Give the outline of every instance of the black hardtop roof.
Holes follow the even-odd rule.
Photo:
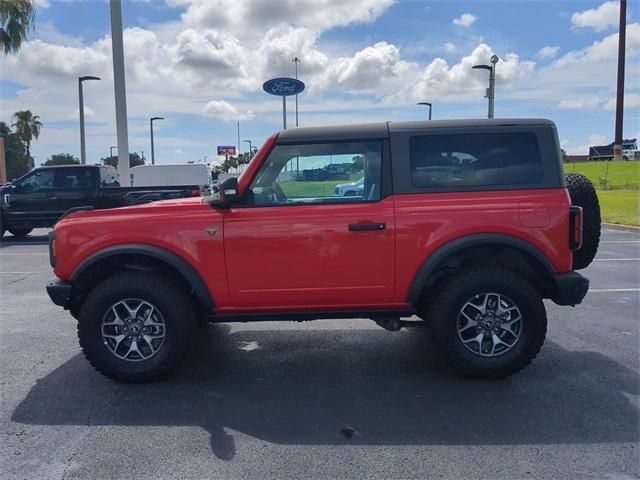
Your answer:
[[[408,130],[467,127],[532,126],[554,126],[553,122],[547,119],[535,118],[528,119],[520,118],[510,118],[504,119],[478,119],[406,121],[402,122],[381,122],[344,125],[308,127],[296,127],[280,131],[277,143],[306,142],[327,139],[341,140],[356,139],[374,139],[387,137],[389,132]]]
[[[108,165],[90,164],[69,164],[67,165],[43,165],[37,168],[45,169],[68,168],[101,168],[99,167],[106,168],[116,168]]]

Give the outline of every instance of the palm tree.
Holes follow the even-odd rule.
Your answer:
[[[39,116],[34,116],[30,110],[26,110],[24,111],[18,111],[14,113],[12,118],[16,121],[11,125],[15,128],[15,132],[18,138],[26,144],[27,156],[30,160],[32,169],[34,166],[34,161],[30,154],[30,145],[32,140],[38,138],[41,130],[42,124],[39,120]]]
[[[14,53],[18,51],[28,31],[34,28],[35,11],[32,0],[0,0],[0,46],[6,55],[10,53]]]

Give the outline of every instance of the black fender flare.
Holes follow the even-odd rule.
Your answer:
[[[163,248],[151,245],[141,244],[122,244],[105,248],[91,255],[87,258],[76,268],[71,277],[71,282],[75,283],[82,275],[89,268],[97,262],[101,261],[114,256],[125,254],[136,254],[154,258],[172,267],[185,279],[192,289],[196,297],[206,309],[212,310],[214,305],[211,295],[206,285],[197,271],[183,258]]]
[[[430,277],[436,270],[442,261],[444,261],[449,255],[466,248],[477,245],[501,245],[513,247],[521,250],[530,255],[542,264],[543,267],[551,274],[556,274],[555,270],[548,258],[536,247],[525,240],[512,236],[504,234],[484,233],[468,235],[451,241],[441,246],[424,261],[416,273],[409,290],[407,301],[411,304],[415,304],[428,281]]]

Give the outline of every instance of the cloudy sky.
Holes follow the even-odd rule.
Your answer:
[[[493,53],[498,54],[496,117],[547,117],[557,122],[563,145],[569,153],[586,153],[588,145],[613,141],[616,73],[618,2],[558,0],[487,1],[317,0],[152,0],[124,2],[123,15],[130,149],[150,154],[148,118],[163,115],[167,120],[156,123],[156,161],[171,164],[215,155],[216,144],[236,144],[236,121],[240,121],[241,136],[259,146],[268,135],[282,127],[281,99],[262,92],[262,82],[276,76],[294,76],[293,56],[300,56],[299,75],[308,88],[300,97],[300,125],[345,124],[364,121],[422,119],[427,113],[414,103],[425,100],[434,103],[434,118],[480,118],[486,114],[487,72],[470,69],[474,64],[487,62]],[[103,81],[85,83],[88,158],[92,163],[107,155],[110,145],[116,145],[109,10],[107,1],[37,0],[37,28],[16,56],[0,57],[0,119],[9,122],[11,112],[27,108],[40,115],[45,127],[32,149],[37,164],[58,151],[79,155],[77,76],[96,75]],[[628,20],[625,137],[640,136],[640,13],[637,2],[629,2]],[[289,126],[294,122],[294,102],[289,100]]]

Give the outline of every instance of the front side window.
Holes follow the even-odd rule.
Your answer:
[[[288,145],[279,145],[275,147],[258,172],[251,185],[245,203],[255,205],[272,205],[375,201],[380,199],[382,148],[382,141],[365,141]]]
[[[536,135],[532,133],[488,133],[486,134],[450,134],[415,136],[410,139],[410,151],[412,183],[416,187],[463,187],[506,185],[527,185],[540,183],[543,178],[543,166]]]
[[[24,193],[33,193],[45,190],[51,190],[53,187],[55,172],[54,170],[41,170],[35,172],[17,183],[17,187]]]

